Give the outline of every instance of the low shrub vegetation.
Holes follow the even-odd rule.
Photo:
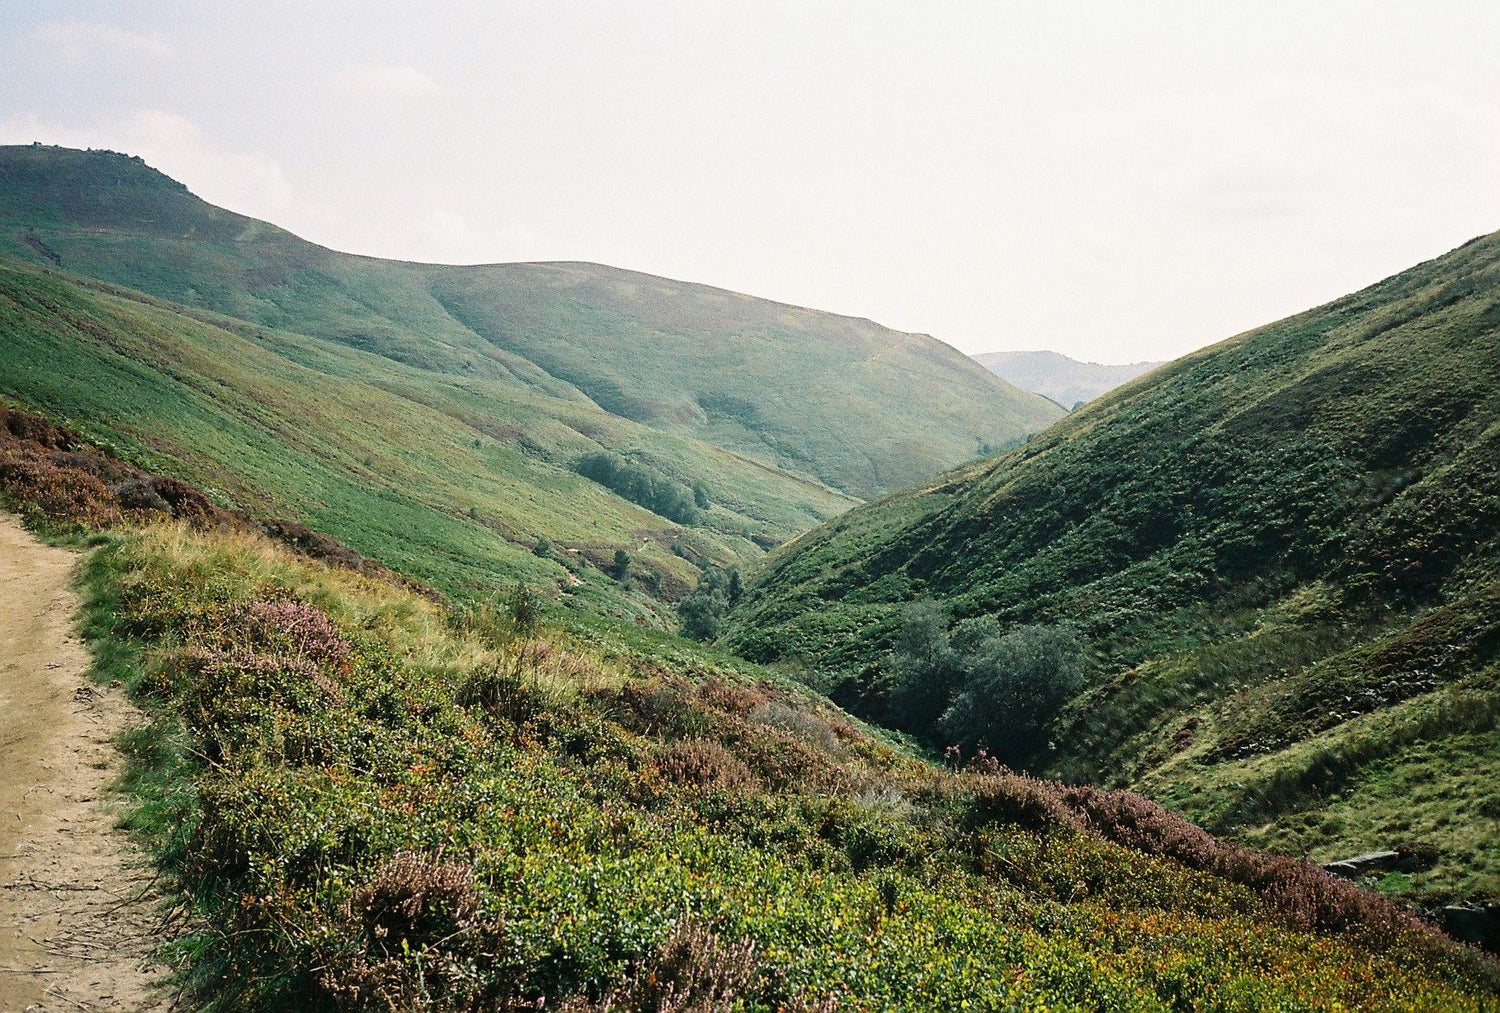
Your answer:
[[[595,648],[527,616],[524,593],[460,613],[389,582],[297,557],[252,531],[199,532],[174,522],[106,536],[88,561],[90,636],[154,716],[154,732],[134,743],[137,828],[149,838],[177,892],[186,984],[209,1009],[821,1010],[887,1008],[1352,1008],[1401,995],[1430,1008],[1473,1008],[1498,993],[1494,967],[1405,916],[1391,903],[1302,864],[1230,847],[1136,796],[1073,788],[1010,773],[989,757],[980,770],[940,771],[851,723],[800,689],[681,653]]]

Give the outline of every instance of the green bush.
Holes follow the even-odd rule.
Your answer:
[[[901,630],[892,657],[893,684],[891,692],[890,713],[892,723],[907,730],[928,734],[934,733],[939,718],[949,705],[963,676],[963,661],[949,641],[947,612],[938,602],[918,601],[905,610]]]
[[[946,738],[965,744],[985,744],[1000,760],[1020,765],[1045,746],[1044,731],[1061,706],[1083,684],[1083,644],[1074,630],[1064,626],[1027,625],[1002,633],[998,623],[989,618],[962,623],[955,638],[963,663],[963,682],[938,723]]]
[[[727,601],[715,588],[701,588],[679,603],[677,610],[682,634],[688,638],[702,642],[712,641],[718,636],[727,606]]]
[[[960,622],[950,635],[945,609],[934,601],[919,601],[907,607],[891,659],[892,680],[888,708],[891,723],[933,739],[940,738],[967,748],[983,745],[999,760],[1019,766],[1030,760],[1045,744],[1043,732],[1065,700],[1083,686],[1084,646],[1076,631],[1067,626],[1023,625],[1007,631],[995,617],[981,617]]]
[[[578,474],[610,489],[618,495],[677,523],[691,525],[700,518],[693,489],[668,477],[649,465],[606,451],[602,451],[581,457],[573,466]]]

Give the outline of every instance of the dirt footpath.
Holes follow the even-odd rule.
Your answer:
[[[73,626],[80,601],[69,585],[75,554],[42,545],[9,513],[0,513],[0,1011],[140,1011],[172,1008],[160,988],[163,972],[146,966],[159,917],[149,869],[123,833],[115,829],[116,812],[107,790],[121,763],[112,737],[140,718],[118,690],[95,687],[84,677],[91,661]]]

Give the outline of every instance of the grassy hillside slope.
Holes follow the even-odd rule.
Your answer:
[[[695,561],[725,567],[760,556],[762,543],[781,540],[846,507],[852,502],[831,489],[688,437],[656,431],[608,414],[583,398],[484,376],[454,377],[291,332],[263,329],[0,257],[0,390],[107,441],[133,460],[216,490],[223,501],[261,514],[296,517],[401,570],[457,593],[493,588],[518,578],[551,584],[588,609],[632,616],[651,612],[647,596],[679,595],[697,580]],[[711,502],[689,525],[674,523],[573,472],[570,461],[606,448],[650,465],[686,486],[695,482],[711,490]],[[606,573],[618,548],[634,558],[625,587]],[[543,557],[534,551],[541,538],[552,545]]]
[[[86,546],[87,632],[97,656],[96,678],[125,683],[150,720],[126,736],[131,827],[151,847],[173,903],[160,928],[186,1001],[208,1010],[566,1010],[570,1011],[968,1009],[1328,1009],[1483,1009],[1500,994],[1496,963],[1441,937],[1387,901],[1302,863],[1227,845],[1135,795],[1029,780],[984,763],[939,770],[790,682],[669,638],[620,627],[581,639],[539,621],[533,596],[518,590],[503,606],[452,605],[402,587],[382,568],[357,563],[314,534],[279,547],[184,483],[137,470],[33,414],[0,411],[0,499],[38,528]]]
[[[1354,295],[1183,358],[1106,396],[1015,451],[851,512],[797,540],[768,561],[732,618],[727,643],[756,660],[797,659],[820,670],[840,699],[894,724],[904,716],[889,709],[893,646],[910,602],[935,598],[955,620],[991,615],[1000,631],[1030,624],[1070,624],[1086,644],[1086,688],[1063,709],[1029,764],[1079,780],[1139,787],[1221,833],[1324,860],[1401,844],[1414,850],[1410,870],[1385,880],[1385,888],[1424,897],[1500,896],[1500,835],[1496,831],[1500,754],[1496,692],[1500,659],[1500,241],[1486,237]]]
[[[972,358],[1003,379],[1023,389],[1037,393],[1070,410],[1076,405],[1087,402],[1163,364],[1159,362],[1140,362],[1125,364],[1106,364],[1079,361],[1052,351],[998,351],[975,354]]]
[[[410,264],[352,256],[317,247],[273,226],[204,204],[178,183],[123,155],[45,147],[0,147],[0,252],[236,317],[259,326],[337,342],[435,373],[523,386],[566,400],[590,401],[606,411],[657,430],[692,436],[862,498],[900,486],[1045,426],[1061,413],[1045,400],[1004,383],[944,344],[859,320],[760,300],[734,293],[582,263],[456,267]]]

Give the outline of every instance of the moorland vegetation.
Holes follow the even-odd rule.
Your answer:
[[[1348,1009],[1400,1002],[1413,1008],[1477,1010],[1500,993],[1494,962],[1448,940],[1390,901],[1299,862],[1223,843],[1141,796],[1029,779],[989,761],[939,768],[786,679],[666,637],[584,640],[547,622],[524,584],[500,600],[458,605],[331,551],[312,559],[297,540],[278,545],[246,519],[119,460],[35,416],[9,410],[0,429],[0,488],[35,528],[85,547],[86,631],[98,657],[97,677],[125,683],[151,720],[126,736],[132,827],[150,846],[172,891],[170,956],[190,1000],[206,1009],[822,1010],[883,1008]]]

